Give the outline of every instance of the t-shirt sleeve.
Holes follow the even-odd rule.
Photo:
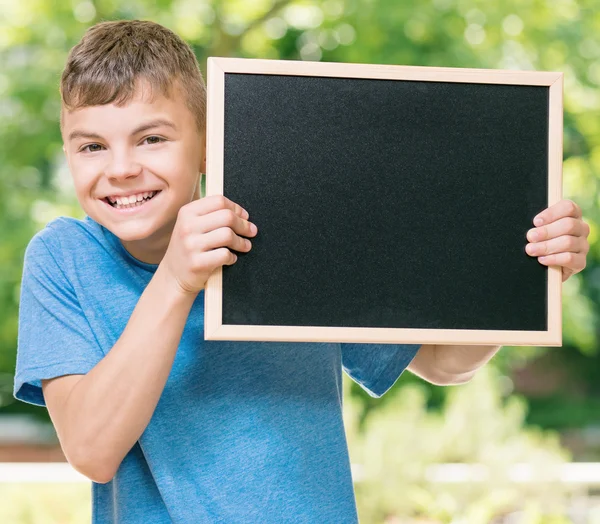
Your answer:
[[[81,308],[75,293],[61,266],[61,250],[55,247],[46,228],[35,235],[26,248],[24,259],[20,296],[17,351],[17,355],[13,394],[15,398],[24,402],[41,406],[46,406],[41,386],[41,380],[69,374],[86,374],[104,357],[103,353]]]
[[[376,344],[354,343],[341,343],[342,363],[343,370],[371,396],[376,398],[380,397],[390,389],[413,359],[421,345],[405,344]]]

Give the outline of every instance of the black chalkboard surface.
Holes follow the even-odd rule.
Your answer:
[[[216,58],[208,59],[207,195],[222,194],[247,209],[260,230],[249,253],[238,253],[238,262],[215,270],[205,288],[205,339],[236,340],[443,344],[562,345],[560,268],[544,266],[524,251],[534,215],[562,198],[562,73]]]

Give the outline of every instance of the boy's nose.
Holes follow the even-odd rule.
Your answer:
[[[130,156],[114,156],[106,167],[106,175],[112,178],[126,178],[139,175],[143,167]]]

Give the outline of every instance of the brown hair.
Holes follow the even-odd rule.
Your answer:
[[[71,49],[61,78],[60,91],[63,105],[68,111],[88,106],[114,103],[120,107],[131,101],[135,93],[137,81],[141,79],[148,81],[153,97],[155,92],[170,98],[174,84],[178,83],[185,97],[187,106],[195,117],[198,130],[204,134],[206,113],[206,88],[198,62],[190,46],[168,28],[150,21],[130,20],[99,22],[87,30],[80,42]],[[61,129],[63,125],[63,112],[61,107]]]

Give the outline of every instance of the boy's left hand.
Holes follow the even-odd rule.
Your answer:
[[[590,227],[582,218],[582,212],[579,206],[571,200],[564,199],[541,212],[534,219],[534,225],[538,226],[528,231],[526,237],[530,242],[526,247],[526,251],[529,255],[538,257],[538,261],[543,265],[562,266],[562,282],[566,281],[570,276],[583,270],[586,266],[586,256],[589,251],[589,244],[587,238],[590,232]],[[542,219],[542,223],[537,222],[538,217]]]

